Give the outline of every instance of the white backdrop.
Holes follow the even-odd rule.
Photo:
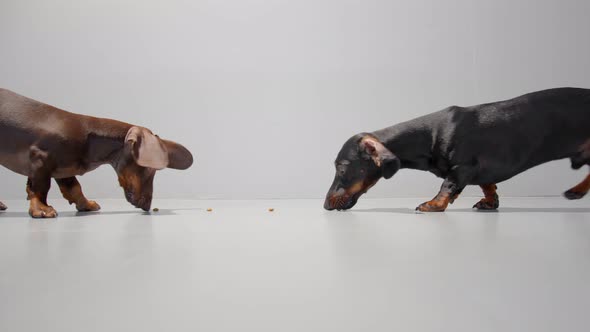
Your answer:
[[[219,198],[308,198],[323,197],[333,177],[332,161],[344,141],[357,132],[374,130],[455,104],[467,105],[509,98],[534,90],[560,86],[590,87],[590,1],[496,0],[484,1],[302,0],[177,0],[155,1],[125,0],[76,1],[56,0],[3,0],[0,4],[0,86],[73,112],[112,118],[147,126],[163,137],[179,141],[193,151],[197,163],[188,172],[162,171],[156,178],[156,197]],[[573,172],[565,160],[538,167],[498,187],[502,195],[555,195],[581,180],[587,171]],[[402,171],[389,181],[382,181],[368,194],[373,197],[433,196],[442,182],[426,172]],[[88,197],[122,197],[114,172],[107,166],[80,178]],[[0,199],[24,198],[25,178],[0,168]]]

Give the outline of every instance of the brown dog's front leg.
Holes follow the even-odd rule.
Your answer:
[[[30,152],[31,168],[31,175],[27,182],[27,194],[30,201],[30,205],[29,214],[34,218],[53,218],[57,217],[57,211],[52,207],[47,205],[47,196],[51,183],[51,166],[46,153],[37,148],[33,147]]]
[[[96,211],[100,210],[100,206],[94,201],[88,200],[83,194],[81,186],[76,177],[69,177],[71,178],[56,179],[56,181],[59,186],[63,196],[71,204],[76,203],[76,209],[81,212]]]
[[[31,186],[27,188],[29,192],[30,189],[29,200],[30,198],[30,204],[29,213],[31,217],[36,218],[53,218],[57,217],[57,213],[55,209],[51,206],[47,206],[47,195],[50,188],[50,177],[45,178],[41,178],[31,179]]]
[[[31,189],[32,181],[30,177],[27,180],[26,188],[27,196],[27,200],[29,200],[30,201],[34,195]]]
[[[0,211],[3,211],[7,209],[7,207],[4,203],[0,202]]]

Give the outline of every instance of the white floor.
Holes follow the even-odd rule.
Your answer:
[[[25,201],[5,201],[10,210],[0,213],[0,331],[293,331],[478,331],[589,331],[590,325],[590,205],[588,200],[573,202],[560,198],[502,199],[500,213],[477,213],[469,208],[478,199],[463,197],[444,214],[415,214],[413,208],[424,199],[363,200],[350,212],[324,212],[321,200],[235,201],[155,201],[159,213],[143,214],[121,200],[101,200],[102,213],[78,216],[68,204],[53,202],[61,216],[56,220],[29,220]]]

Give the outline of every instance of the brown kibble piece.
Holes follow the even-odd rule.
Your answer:
[[[268,210],[269,212],[273,212],[274,210],[274,208],[269,208]]]
[[[207,212],[212,212],[212,208],[207,208]]]
[[[159,208],[153,208],[153,212],[158,212],[159,210]]]

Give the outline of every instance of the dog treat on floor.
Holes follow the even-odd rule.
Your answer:
[[[269,212],[273,212],[274,210],[274,208],[269,208],[268,210]]]
[[[157,170],[168,168],[185,170],[193,164],[193,158],[190,152],[180,144],[162,139],[146,128],[110,119],[105,119],[71,113],[25,97],[4,89],[0,89],[0,164],[15,172],[28,177],[26,189],[30,203],[29,214],[35,218],[50,218],[58,216],[56,210],[48,204],[47,197],[52,177],[56,181],[64,197],[71,204],[75,204],[78,211],[96,211],[101,208],[96,202],[89,200],[83,195],[81,186],[76,177],[91,171],[104,164],[110,164],[115,170],[128,202],[138,208],[149,211],[152,202],[153,180]]]
[[[153,208],[153,210],[151,211],[155,212],[159,212],[159,208]]]
[[[467,185],[479,185],[485,196],[473,206],[479,210],[496,210],[499,206],[497,184],[533,167],[553,160],[569,158],[574,170],[590,164],[590,90],[577,88],[558,88],[531,93],[509,100],[466,107],[455,106],[374,132],[357,134],[345,142],[335,161],[336,174],[323,206],[328,210],[344,210],[352,208],[360,197],[382,178],[389,179],[400,169],[404,168],[428,171],[444,180],[439,192],[433,199],[418,206],[416,210],[423,212],[436,212],[443,211],[456,200]],[[580,199],[590,190],[590,174],[583,181],[563,194],[568,199]]]
[[[211,212],[214,210],[211,208],[207,208],[207,212]]]

